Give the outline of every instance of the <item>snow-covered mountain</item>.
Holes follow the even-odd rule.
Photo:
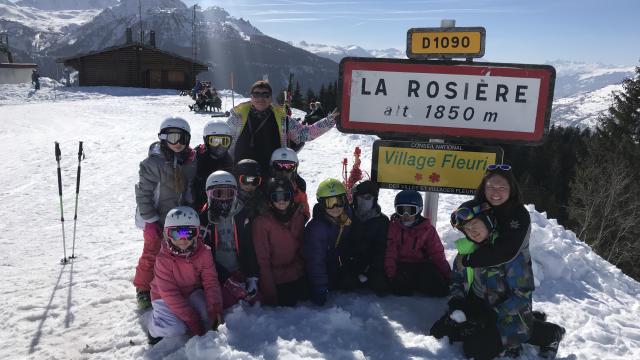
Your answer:
[[[342,58],[347,57],[368,57],[391,58],[406,58],[405,50],[402,50],[394,48],[368,50],[356,45],[340,46],[309,43],[305,41],[302,41],[296,44],[290,41],[290,44],[315,54],[332,60],[339,63]]]
[[[16,2],[17,5],[25,7],[30,7],[45,10],[78,10],[101,9],[115,5],[120,0],[21,0]]]

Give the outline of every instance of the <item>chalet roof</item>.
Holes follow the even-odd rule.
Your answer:
[[[189,62],[192,62],[203,67],[208,68],[208,65],[201,62],[190,59],[158,48],[136,42],[132,42],[127,44],[114,46],[82,54],[57,59],[56,62],[61,63],[68,61],[79,59],[85,57],[94,55],[118,50],[130,47],[141,47],[147,50],[155,51],[176,58]]]

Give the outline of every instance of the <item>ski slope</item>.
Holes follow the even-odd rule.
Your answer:
[[[165,339],[151,349],[139,322],[132,279],[143,244],[141,232],[134,226],[134,192],[139,162],[146,156],[148,145],[155,140],[161,120],[168,115],[181,115],[191,123],[194,144],[199,142],[203,126],[211,117],[187,111],[190,98],[177,96],[174,91],[101,87],[89,88],[53,88],[54,81],[42,79],[43,89],[33,94],[28,84],[0,86],[0,143],[4,169],[0,173],[0,245],[0,269],[4,281],[0,282],[0,359],[322,359],[463,359],[461,346],[424,335],[446,308],[446,300],[423,297],[377,297],[370,294],[332,294],[326,306],[320,308],[309,303],[290,309],[238,305],[225,313],[226,324],[202,337]],[[640,359],[640,285],[595,254],[571,232],[528,205],[532,220],[531,250],[538,289],[534,293],[534,309],[546,311],[550,320],[568,329],[557,356],[563,359]],[[334,129],[317,140],[308,143],[300,153],[300,172],[307,181],[309,199],[313,204],[318,183],[328,177],[339,177],[344,156],[351,162],[354,146],[363,148],[362,168],[369,172],[373,136],[343,134]],[[63,253],[54,149],[54,140],[61,143],[67,257],[71,252],[78,140],[83,140],[86,157],[82,165],[74,262],[63,266],[59,262]],[[445,244],[447,258],[451,261],[455,254],[453,242],[460,234],[448,225],[449,213],[468,196],[440,195],[437,229]],[[392,213],[394,191],[382,190],[380,198],[384,213]],[[527,345],[521,359],[537,359],[535,348]],[[230,108],[231,98],[223,98],[225,111]]]

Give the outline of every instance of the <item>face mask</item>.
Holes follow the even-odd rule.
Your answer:
[[[225,147],[221,146],[218,146],[214,147],[209,147],[209,153],[213,158],[218,159],[222,157],[227,151],[227,149]]]
[[[372,208],[374,203],[374,199],[373,198],[368,200],[363,199],[362,197],[358,197],[357,200],[357,211],[360,213],[366,212]]]

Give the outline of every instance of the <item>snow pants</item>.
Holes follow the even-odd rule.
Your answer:
[[[187,332],[187,325],[173,313],[162,299],[152,300],[152,310],[147,323],[149,334],[153,337],[171,337],[183,335]],[[205,329],[211,329],[213,325],[213,321],[209,319],[206,307],[206,301],[202,289],[198,289],[191,294],[188,300],[191,305],[198,313]]]
[[[278,306],[286,306],[290,307],[295,306],[298,302],[308,300],[310,295],[309,292],[309,286],[306,277],[299,278],[301,279],[276,285],[276,287]]]
[[[133,282],[135,287],[140,290],[146,291],[150,291],[150,284],[154,277],[154,271],[155,259],[161,248],[161,238],[147,232],[143,233],[144,242],[142,255],[139,259]]]
[[[449,281],[441,275],[436,266],[432,262],[412,263],[401,262],[397,264],[397,274],[394,279],[391,279],[391,290],[395,295],[406,296],[411,296],[415,292],[423,293],[429,296],[436,296],[441,297],[449,295]]]

